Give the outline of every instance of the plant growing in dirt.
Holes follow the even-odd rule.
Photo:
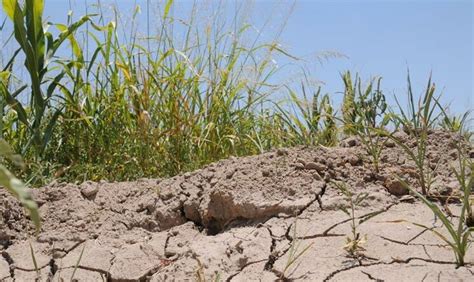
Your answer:
[[[292,145],[300,144],[311,145],[317,145],[334,146],[337,142],[337,131],[336,120],[334,114],[334,109],[328,94],[322,95],[320,87],[313,89],[307,71],[302,74],[304,78],[300,86],[302,98],[298,97],[299,95],[293,89],[286,87],[289,92],[290,111],[275,103],[278,110],[278,114],[281,118],[288,128],[288,133],[290,140],[294,140]],[[314,90],[309,93],[311,88]]]
[[[362,256],[362,252],[366,250],[363,246],[367,241],[366,235],[362,236],[357,229],[361,224],[371,218],[373,216],[366,217],[357,221],[355,213],[357,206],[360,206],[363,201],[368,197],[368,193],[365,192],[356,194],[352,193],[347,187],[345,183],[333,181],[333,183],[338,190],[342,192],[345,197],[345,199],[349,204],[348,208],[344,205],[340,205],[340,209],[348,216],[350,220],[351,234],[346,237],[346,244],[344,248],[351,257],[358,258]]]
[[[396,98],[400,114],[392,114],[393,121],[405,131],[416,138],[415,148],[411,148],[401,139],[392,134],[382,133],[387,137],[391,139],[400,146],[414,163],[418,171],[418,183],[421,189],[423,195],[428,195],[431,183],[432,173],[426,156],[428,151],[427,147],[428,131],[432,129],[436,121],[439,117],[441,113],[436,113],[436,109],[442,108],[439,104],[439,96],[435,97],[435,86],[430,77],[423,96],[419,100],[417,106],[415,103],[409,73],[407,78],[408,84],[408,110],[406,113]]]
[[[453,132],[457,132],[461,134],[466,140],[470,141],[473,135],[472,128],[469,128],[469,125],[472,124],[472,120],[473,120],[470,116],[472,111],[467,111],[461,115],[449,115],[446,108],[440,105],[439,101],[436,101],[438,105],[442,112],[442,118],[440,122],[441,129],[447,130]]]
[[[173,17],[174,1],[168,0],[161,5],[156,0],[156,8],[160,10],[153,22],[147,20],[148,27],[157,22],[156,33],[140,34],[139,6],[130,17],[113,8],[109,15],[100,3],[88,6],[98,15],[99,26],[86,16],[76,22],[68,16],[68,25],[43,23],[42,18],[44,0],[2,0],[4,10],[10,19],[18,41],[8,43],[19,50],[7,58],[8,65],[1,69],[0,79],[7,77],[18,78],[18,83],[0,83],[0,93],[7,102],[4,137],[16,151],[21,152],[26,162],[25,178],[35,185],[43,185],[54,177],[66,181],[90,179],[128,180],[143,177],[169,176],[196,169],[211,162],[230,156],[250,155],[290,143],[286,133],[287,127],[272,111],[269,118],[261,113],[269,108],[267,98],[280,86],[273,83],[272,77],[279,69],[273,59],[277,54],[292,57],[278,45],[279,32],[269,39],[254,31],[254,27],[248,23],[247,4],[241,1],[232,20],[226,19],[227,14],[219,13],[228,4],[216,5],[215,10],[201,9],[199,0],[193,5],[188,16]],[[26,58],[25,68],[13,64],[24,54]],[[78,40],[77,35],[84,26],[84,40]],[[27,105],[19,98],[25,94],[31,103]],[[278,21],[279,29],[283,29],[287,21]],[[111,16],[115,21],[107,23],[103,21]],[[58,28],[58,36],[48,29]],[[294,137],[292,143],[301,141]],[[72,48],[65,46],[68,40]]]
[[[435,202],[433,202],[423,195],[414,189],[403,180],[399,178],[402,184],[421,200],[426,206],[430,208],[436,217],[440,219],[445,229],[448,231],[449,237],[442,234],[431,227],[417,223],[411,223],[431,232],[449,245],[455,256],[456,263],[458,267],[464,265],[464,258],[472,242],[474,229],[474,219],[472,210],[473,200],[471,197],[474,185],[474,175],[472,172],[474,169],[474,163],[461,154],[461,150],[460,149],[459,166],[459,170],[453,169],[453,171],[458,181],[462,195],[461,201],[462,205],[460,214],[456,224],[449,219],[450,216],[441,210]]]
[[[51,102],[56,88],[65,74],[65,71],[60,71],[52,79],[47,77],[51,70],[50,64],[55,58],[56,53],[65,40],[69,40],[75,54],[81,51],[74,37],[74,32],[90,18],[86,16],[68,26],[56,24],[60,32],[56,39],[52,33],[47,31],[49,24],[45,25],[42,20],[44,5],[44,0],[25,0],[23,4],[17,0],[2,0],[3,9],[13,24],[14,35],[19,47],[3,71],[3,76],[10,76],[9,71],[17,55],[22,51],[25,57],[25,67],[30,78],[31,100],[31,107],[25,107],[16,98],[27,86],[21,86],[11,94],[8,86],[1,80],[1,92],[2,96],[18,115],[18,119],[27,130],[28,137],[21,149],[24,154],[32,144],[38,157],[42,156],[51,137],[53,129],[61,113],[61,107],[54,110]]]
[[[32,198],[24,183],[14,176],[3,164],[5,158],[9,159],[10,161],[19,166],[23,165],[21,158],[19,155],[14,154],[9,145],[2,139],[0,139],[0,185],[2,186],[18,200],[28,211],[31,219],[35,225],[37,231],[39,231],[40,225],[40,217],[38,211],[38,207],[36,203]]]
[[[295,222],[292,226],[293,231],[292,238],[289,249],[288,250],[288,257],[284,268],[280,275],[280,279],[284,279],[286,277],[287,273],[293,265],[295,265],[302,256],[312,247],[313,243],[309,244],[306,246],[302,247],[301,244],[301,240],[298,238],[297,233],[297,220],[295,220]],[[296,266],[294,270],[296,270],[297,266]]]
[[[346,72],[343,76],[345,91],[344,101],[342,111],[343,112],[342,121],[344,125],[344,131],[346,134],[355,135],[358,137],[367,153],[371,158],[375,171],[379,173],[379,165],[382,152],[388,139],[383,136],[379,131],[384,131],[390,120],[389,116],[386,113],[388,107],[385,98],[385,96],[381,90],[381,77],[375,80],[370,81],[363,91],[361,84],[361,80],[357,75],[353,85],[352,82],[350,72]]]
[[[407,111],[401,104],[397,97],[395,95],[395,100],[400,114],[394,115],[394,116],[399,125],[401,125],[403,130],[410,134],[417,136],[421,133],[425,132],[429,129],[432,129],[435,125],[441,113],[436,111],[439,105],[437,102],[442,95],[435,96],[435,92],[436,88],[430,74],[423,96],[419,96],[418,102],[415,102],[415,97],[413,93],[412,85],[409,71],[408,70],[407,79],[407,101],[408,99]]]
[[[359,80],[358,76],[355,77],[356,83],[353,84],[351,75],[352,74],[348,71],[341,75],[344,85],[344,93],[342,105],[341,111],[342,109],[343,132],[347,135],[353,135],[354,129],[351,125],[355,123],[356,116],[355,111],[355,104],[356,92],[355,94],[357,83]]]
[[[211,279],[206,279],[206,276],[204,271],[205,267],[204,266],[197,256],[193,254],[193,258],[197,261],[198,266],[195,272],[195,275],[196,281],[201,282],[208,282],[206,281],[213,282],[217,282],[221,281],[220,274],[221,273],[215,273]]]

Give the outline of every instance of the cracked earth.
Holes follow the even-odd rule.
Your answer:
[[[167,179],[146,179],[133,182],[109,183],[86,182],[79,185],[58,183],[30,191],[40,207],[43,230],[35,237],[33,227],[23,210],[11,196],[0,189],[0,281],[69,281],[74,273],[74,279],[80,281],[313,281],[394,281],[471,280],[474,275],[474,248],[468,250],[465,267],[455,268],[454,255],[448,246],[432,233],[410,223],[415,222],[429,226],[446,235],[441,223],[426,206],[408,194],[393,175],[400,175],[416,187],[416,168],[399,147],[388,141],[383,153],[380,173],[375,173],[369,158],[356,138],[342,140],[340,147],[302,147],[275,150],[256,156],[232,158],[211,164],[202,169]],[[428,161],[433,174],[432,193],[447,196],[460,194],[455,176],[450,168],[458,166],[456,144],[464,142],[460,137],[447,132],[437,131],[429,135]],[[368,196],[355,213],[357,220],[363,220],[357,231],[366,236],[365,251],[356,258],[348,256],[344,248],[346,236],[351,233],[349,217],[339,208],[349,204],[333,184],[333,180],[344,182],[353,193],[367,192]],[[456,222],[461,204],[453,201],[440,204],[452,214],[452,220]],[[416,141],[399,131],[399,138],[404,138],[408,145],[414,147]]]

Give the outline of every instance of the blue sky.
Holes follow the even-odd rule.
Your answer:
[[[315,76],[326,82],[328,89],[339,89],[341,84],[337,74],[340,70],[348,69],[360,72],[363,77],[382,75],[385,92],[404,95],[406,87],[406,70],[409,66],[412,80],[420,93],[431,70],[438,89],[444,89],[444,100],[452,103],[453,111],[459,112],[473,108],[473,6],[471,1],[319,1],[298,1],[282,41],[295,53],[303,54],[319,50],[333,50],[347,55],[348,59],[333,60],[315,69]]]
[[[308,67],[314,80],[322,81],[324,92],[333,93],[333,98],[336,102],[341,98],[339,93],[343,88],[339,73],[346,70],[360,73],[363,79],[378,76],[383,76],[383,90],[391,96],[404,97],[406,89],[406,72],[409,67],[416,93],[421,93],[431,70],[438,89],[444,91],[444,102],[451,103],[451,112],[460,113],[473,108],[474,99],[473,52],[473,5],[471,0],[379,0],[365,1],[323,0],[296,0],[293,7],[292,1],[258,0],[253,2],[252,20],[257,29],[270,17],[272,23],[261,31],[271,39],[288,14],[292,11],[280,38],[280,42],[290,53],[303,59],[300,63]],[[85,3],[95,3],[96,0],[47,0],[45,13],[52,22],[65,22],[70,3],[76,16],[83,15]],[[122,13],[131,15],[135,4],[140,4],[145,11],[145,0],[102,0],[102,2],[116,3]],[[277,62],[283,67],[278,76],[295,78],[295,67],[285,66],[288,60],[280,57]],[[314,56],[327,51],[336,52],[346,56],[331,59],[322,63]],[[192,0],[176,0],[175,14],[192,6]]]

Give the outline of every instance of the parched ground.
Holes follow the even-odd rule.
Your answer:
[[[452,252],[443,241],[409,222],[422,223],[446,234],[441,223],[426,206],[409,195],[393,175],[401,175],[414,185],[417,172],[413,164],[393,142],[387,142],[382,157],[381,171],[376,174],[367,155],[356,138],[341,141],[341,146],[334,148],[321,147],[281,149],[255,156],[223,160],[196,171],[168,179],[147,179],[134,182],[111,183],[55,184],[31,191],[39,205],[42,218],[42,229],[37,237],[21,206],[4,191],[0,193],[0,281],[17,281],[69,281],[74,273],[74,279],[81,281],[276,281],[366,280],[391,281],[473,280],[474,275],[474,246],[466,256],[467,266],[456,269]],[[458,167],[456,144],[463,142],[461,137],[446,132],[437,131],[430,134],[428,159],[433,175],[432,193],[445,196],[459,194],[459,186],[450,167]],[[350,257],[343,248],[350,233],[349,217],[339,209],[341,205],[348,206],[344,196],[333,186],[333,181],[344,182],[353,193],[367,193],[368,197],[355,212],[358,220],[366,220],[358,228],[359,234],[367,236],[363,254],[356,258]],[[454,202],[445,205],[455,220],[461,206]],[[399,131],[398,137],[403,139],[413,148],[417,142]]]

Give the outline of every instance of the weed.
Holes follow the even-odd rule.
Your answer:
[[[362,91],[361,80],[357,75],[353,86],[352,83],[350,72],[346,72],[343,76],[345,91],[342,121],[344,125],[344,133],[358,136],[364,148],[371,158],[376,172],[379,172],[379,164],[383,149],[388,139],[378,132],[383,131],[390,121],[389,116],[385,114],[388,107],[384,95],[381,90],[381,78],[370,81],[364,90]],[[376,88],[373,90],[375,80],[376,82]]]
[[[26,161],[26,170],[22,173],[33,185],[41,185],[56,176],[64,181],[85,180],[124,180],[143,177],[167,176],[195,169],[213,161],[231,156],[254,154],[285,143],[285,125],[272,112],[269,119],[259,113],[266,110],[267,97],[277,87],[268,83],[277,70],[273,60],[274,55],[291,56],[278,45],[277,38],[266,43],[253,33],[240,8],[231,21],[224,21],[222,13],[212,13],[208,21],[199,22],[197,3],[187,19],[174,19],[171,12],[173,1],[168,0],[158,20],[160,24],[156,35],[148,35],[145,42],[136,34],[123,31],[126,27],[117,25],[122,15],[113,10],[115,21],[98,25],[87,16],[67,26],[56,24],[61,34],[49,44],[53,37],[41,24],[43,1],[26,1],[23,10],[16,0],[3,2],[16,4],[5,8],[13,16],[15,33],[22,32],[26,27],[22,23],[36,23],[37,37],[27,36],[28,41],[20,46],[27,56],[27,68],[33,88],[31,94],[32,107],[26,107],[14,97],[27,88],[22,86],[10,92],[14,85],[2,83],[2,91],[10,108],[6,108],[3,134],[16,151],[21,151]],[[83,49],[82,42],[74,38],[74,33],[84,24],[92,26],[85,35],[89,46]],[[67,39],[72,47],[72,56],[66,59],[51,56],[61,48]],[[178,26],[183,32],[183,39],[173,31]],[[131,17],[132,26],[136,26],[137,11]],[[35,10],[21,18],[20,12]],[[12,73],[4,72],[1,77],[13,77]],[[13,59],[4,71],[12,69]],[[100,19],[104,18],[99,4]],[[93,51],[90,56],[87,52],[90,47]]]
[[[399,146],[400,146],[415,164],[418,170],[418,182],[421,189],[423,195],[428,195],[430,188],[432,173],[430,168],[427,163],[426,153],[427,155],[427,132],[421,132],[417,140],[416,145],[416,149],[410,148],[402,139],[398,138],[393,134],[389,134],[385,132],[380,133],[391,139]]]
[[[301,241],[298,239],[297,234],[297,224],[296,226],[297,221],[295,219],[295,222],[292,227],[293,230],[292,239],[289,250],[288,251],[288,258],[285,265],[280,278],[284,278],[287,272],[308,250],[312,247],[313,243],[309,244],[305,246],[301,249]]]
[[[304,72],[304,79],[301,83],[301,93],[304,98],[299,98],[297,93],[287,86],[289,93],[291,110],[287,110],[277,104],[278,114],[284,123],[288,128],[287,135],[289,135],[290,140],[294,140],[292,145],[300,144],[315,145],[321,144],[328,146],[334,146],[337,142],[337,131],[334,109],[328,94],[321,95],[321,87],[317,87],[311,94],[307,92],[312,88],[309,81],[308,73]]]
[[[395,95],[395,99],[400,113],[392,116],[396,119],[397,123],[401,125],[403,130],[414,136],[418,137],[434,127],[441,113],[435,113],[440,103],[438,103],[440,96],[435,96],[435,92],[436,88],[433,82],[430,74],[423,96],[419,98],[417,104],[415,101],[409,72],[408,70],[407,79],[407,92],[408,104],[406,112]]]
[[[474,163],[463,156],[460,151],[459,166],[459,171],[453,169],[459,183],[461,191],[463,193],[461,210],[457,224],[453,223],[449,220],[449,215],[445,214],[436,204],[420,193],[411,187],[404,181],[400,177],[399,179],[403,185],[407,188],[427,206],[431,209],[435,216],[440,219],[445,229],[448,231],[450,238],[431,228],[419,223],[412,223],[415,225],[430,231],[450,246],[455,256],[457,266],[464,266],[464,258],[471,244],[470,240],[474,231],[474,223],[471,202],[470,198],[472,193],[472,189],[474,185],[474,174],[470,173],[474,168]]]
[[[355,195],[347,188],[346,183],[337,182],[333,181],[333,182],[337,189],[341,191],[345,197],[345,200],[349,202],[349,210],[343,204],[339,207],[350,219],[351,235],[346,237],[346,244],[343,249],[346,250],[351,257],[358,258],[365,249],[363,246],[367,241],[366,235],[362,236],[357,230],[358,226],[369,218],[356,222],[356,217],[355,213],[356,207],[360,205],[368,196],[366,192]]]
[[[440,123],[441,128],[453,132],[459,132],[467,140],[471,140],[473,133],[468,126],[472,121],[472,117],[470,119],[471,111],[467,111],[463,114],[458,116],[454,115],[450,115],[447,113],[447,109],[439,104],[439,101],[436,101],[441,109],[443,118]]]
[[[403,130],[416,137],[416,149],[410,148],[402,139],[395,137],[393,134],[381,133],[396,142],[415,163],[419,174],[418,181],[422,191],[423,195],[427,195],[430,188],[432,173],[426,158],[427,152],[427,147],[428,131],[434,127],[435,121],[439,118],[440,114],[436,114],[436,109],[443,109],[439,103],[439,97],[435,97],[435,87],[431,80],[431,75],[428,81],[424,96],[419,100],[417,107],[415,106],[410,77],[408,73],[408,93],[409,109],[407,114],[396,100],[401,114],[399,115],[393,114],[391,115],[397,125],[401,125]]]
[[[360,81],[357,75],[355,85],[353,85],[350,71],[345,73],[341,75],[345,87],[344,90],[344,94],[342,106],[342,118],[344,126],[343,132],[347,135],[354,133],[354,129],[351,125],[355,123],[356,116],[355,111],[356,106],[355,104],[356,92],[355,94],[356,89],[357,81]]]

